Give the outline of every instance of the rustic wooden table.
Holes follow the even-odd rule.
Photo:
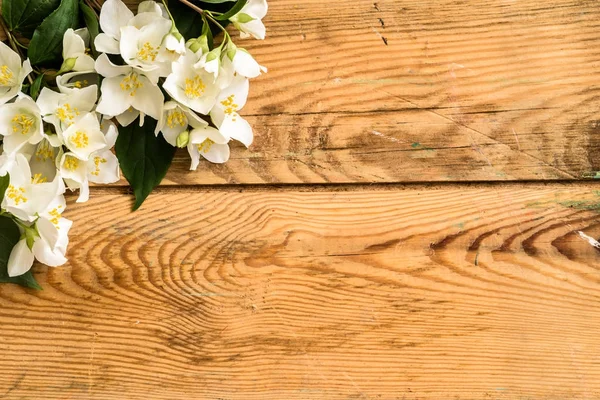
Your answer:
[[[33,271],[45,290],[38,292],[9,285],[0,286],[0,397],[14,399],[415,399],[600,399],[600,253],[576,233],[600,237],[600,187],[592,178],[600,167],[600,3],[596,0],[468,0],[301,0],[270,0],[267,40],[242,42],[270,72],[254,81],[244,114],[256,128],[256,143],[248,150],[235,146],[229,164],[205,165],[191,173],[186,153],[178,154],[172,172],[138,212],[130,213],[131,199],[124,184],[92,190],[91,202],[80,206],[71,201],[68,217],[75,220],[68,266],[56,269],[36,265]]]

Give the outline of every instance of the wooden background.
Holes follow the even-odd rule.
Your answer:
[[[600,171],[600,3],[596,0],[335,0],[270,0],[266,41],[241,41],[270,72],[251,83],[251,97],[243,113],[255,127],[256,141],[249,150],[235,145],[230,163],[220,166],[203,163],[197,172],[188,172],[188,156],[180,152],[166,180],[137,213],[130,213],[131,199],[124,184],[93,189],[89,204],[75,205],[73,196],[67,216],[75,220],[67,267],[53,269],[38,265],[33,269],[44,290],[39,292],[8,285],[0,286],[0,399],[267,399],[453,399],[600,399],[600,253],[576,232],[600,238]]]

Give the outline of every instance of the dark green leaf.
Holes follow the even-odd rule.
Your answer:
[[[0,176],[0,204],[3,200],[5,195],[5,193],[9,185],[10,179],[8,172],[5,176]]]
[[[236,14],[246,5],[247,1],[248,0],[237,0],[237,1],[233,6],[233,7],[223,14],[221,15],[215,16],[215,20],[216,19],[220,21],[224,21],[227,20],[232,17]]]
[[[186,5],[176,0],[171,0],[168,4],[169,9],[174,19],[179,32],[183,35],[186,40],[199,37],[206,29],[203,20],[200,14]],[[221,12],[225,12],[231,8],[230,4],[217,3],[205,4],[207,2],[199,2],[200,8],[207,10]],[[220,33],[221,29],[216,26],[209,24],[206,26],[211,28],[209,40],[209,46],[212,50],[212,36]],[[224,27],[228,25],[228,21],[224,21],[219,24]],[[230,2],[236,0],[226,0]]]
[[[34,65],[46,62],[61,60],[62,44],[63,36],[66,30],[70,28],[77,29],[79,22],[79,3],[75,0],[61,0],[60,6],[41,23],[34,33],[28,49],[28,56]]]
[[[37,100],[37,98],[44,84],[44,73],[38,75],[32,84],[29,92],[31,97],[35,100]]]
[[[51,13],[59,6],[61,0],[4,0],[2,3],[2,14],[6,21],[11,31],[16,31],[30,38],[37,26]]]
[[[15,283],[25,287],[41,290],[41,288],[30,271],[18,277],[10,277],[8,274],[8,261],[12,250],[19,241],[20,237],[20,232],[18,227],[12,219],[4,216],[0,216],[0,283]]]
[[[161,135],[157,137],[154,133],[156,121],[147,117],[143,126],[139,127],[139,120],[134,121],[126,127],[119,127],[119,135],[115,147],[117,157],[124,175],[129,182],[134,192],[135,198],[133,210],[137,210],[149,194],[163,179],[172,161],[176,149],[167,143]]]
[[[234,0],[203,0],[200,2],[205,3],[214,4],[218,4],[222,3],[236,1]]]
[[[99,24],[98,17],[92,8],[91,8],[84,3],[80,1],[79,6],[90,35],[90,48],[93,56],[98,56],[95,48],[94,41],[96,37],[99,33]]]
[[[197,12],[179,1],[175,0],[171,0],[168,6],[177,28],[186,40],[199,37],[201,34],[203,23],[201,15]]]

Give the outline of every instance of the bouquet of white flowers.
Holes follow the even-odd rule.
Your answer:
[[[236,46],[225,27],[230,22],[244,37],[265,38],[265,28],[261,20],[267,13],[267,0],[206,0],[194,3],[187,0],[173,0],[169,3],[141,2],[135,15],[121,0],[108,0],[101,6],[93,0],[3,0],[1,22],[9,45],[0,42],[0,282],[12,282],[34,288],[40,288],[29,271],[35,259],[49,266],[65,264],[71,221],[63,217],[66,206],[64,194],[67,189],[78,192],[77,203],[89,199],[89,184],[109,184],[119,180],[121,170],[135,193],[135,211],[167,172],[177,148],[186,148],[191,158],[191,170],[196,170],[202,158],[213,163],[225,163],[230,157],[229,141],[236,140],[249,147],[253,140],[252,127],[237,113],[246,103],[250,80],[265,71],[246,50]]]

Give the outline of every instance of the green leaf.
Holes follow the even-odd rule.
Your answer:
[[[236,1],[234,0],[203,0],[200,2],[205,3],[214,4],[218,4],[222,3]]]
[[[135,199],[133,210],[138,209],[150,193],[163,179],[172,161],[176,149],[165,141],[162,135],[156,136],[154,132],[157,121],[147,117],[143,126],[139,127],[139,120],[134,121],[126,127],[119,127],[119,135],[115,147],[117,157],[124,175],[134,191]]]
[[[5,216],[0,216],[0,283],[15,283],[25,287],[41,290],[42,289],[37,282],[30,271],[20,276],[14,277],[10,277],[8,274],[8,262],[11,252],[14,247],[20,240],[20,232],[18,227],[13,220]]]
[[[5,194],[10,182],[10,177],[8,173],[6,175],[2,176],[0,176],[0,203],[3,201]]]
[[[28,49],[28,55],[32,64],[36,65],[44,62],[57,61],[61,61],[62,44],[63,36],[66,30],[70,28],[77,29],[79,24],[79,3],[75,0],[61,0],[60,6],[45,19],[35,30]]]
[[[93,56],[96,58],[97,54],[94,43],[96,37],[99,33],[99,24],[98,17],[92,8],[91,8],[84,3],[80,1],[79,6],[83,16],[85,23],[90,35],[90,48]]]
[[[61,0],[4,0],[2,3],[2,15],[5,19],[10,30],[19,32],[30,39],[36,27],[38,27],[43,20],[59,6]]]
[[[30,95],[33,99],[33,100],[37,100],[37,98],[44,84],[44,73],[43,73],[39,75],[38,75],[32,84],[29,91]]]
[[[180,33],[186,40],[200,36],[202,31],[203,23],[201,15],[184,4],[177,0],[170,0],[168,7],[170,12]]]
[[[237,2],[228,11],[221,15],[216,16],[214,17],[216,20],[223,21],[227,20],[235,15],[246,5],[247,1],[248,0],[237,0]]]

